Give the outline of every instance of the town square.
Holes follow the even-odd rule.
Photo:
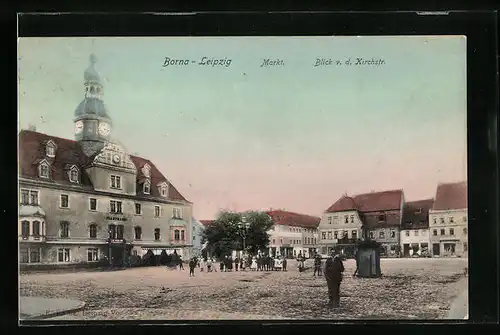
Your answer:
[[[463,101],[465,40],[459,37],[431,40],[416,36],[396,40],[381,37],[347,38],[266,39],[140,38],[22,38],[19,43],[19,217],[18,221],[20,320],[145,320],[280,319],[361,320],[388,319],[465,319],[468,315],[469,224],[465,108]],[[328,46],[333,59],[363,59],[364,64],[337,61],[318,70],[314,62]],[[200,66],[193,59],[216,61],[220,66]],[[360,88],[379,85],[383,81],[376,94]],[[450,57],[435,57],[436,51],[447,49]],[[406,68],[409,56],[418,66]],[[338,51],[352,50],[356,57]]]
[[[58,274],[29,274],[20,276],[21,296],[43,296],[51,298],[66,298],[84,301],[86,305],[82,311],[54,317],[48,320],[147,320],[252,319],[256,320],[275,319],[438,319],[449,317],[451,304],[467,287],[467,279],[464,273],[467,262],[462,259],[437,259],[420,258],[416,259],[386,259],[382,261],[383,276],[379,278],[355,278],[351,276],[355,269],[354,260],[345,261],[346,275],[341,287],[341,306],[339,310],[333,311],[327,307],[326,293],[326,283],[323,277],[312,277],[312,269],[301,273],[292,265],[287,272],[277,271],[200,272],[198,268],[194,277],[188,277],[188,270],[168,270],[163,267],[153,267],[104,272],[81,272]]]

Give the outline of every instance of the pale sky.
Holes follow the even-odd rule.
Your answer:
[[[190,202],[194,202],[194,216],[199,219],[213,219],[220,209],[237,210],[278,208],[318,216],[344,193],[352,194],[403,188],[407,201],[434,197],[437,183],[466,180],[466,41],[464,37],[397,37],[220,37],[76,38],[19,38],[19,126],[26,129],[31,123],[41,132],[56,136],[74,139],[74,110],[84,98],[83,73],[88,66],[91,51],[98,57],[96,68],[104,79],[104,100],[115,125],[111,133],[129,152],[150,159]],[[313,67],[316,58],[342,59],[359,57],[385,59],[385,66],[343,66]],[[229,67],[207,67],[196,65],[162,67],[165,57],[199,61],[203,57],[233,59]],[[260,68],[263,58],[282,59],[285,66]]]

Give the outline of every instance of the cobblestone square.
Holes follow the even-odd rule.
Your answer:
[[[346,270],[341,288],[341,308],[332,310],[327,307],[327,287],[324,277],[313,277],[312,269],[299,274],[294,261],[290,261],[288,272],[244,272],[208,273],[197,270],[195,277],[190,278],[187,270],[169,270],[164,267],[138,268],[106,272],[82,272],[53,274],[43,273],[20,275],[20,295],[83,300],[86,304],[84,311],[52,318],[56,320],[131,320],[264,319],[436,319],[445,318],[455,298],[468,287],[464,269],[467,265],[467,259],[455,258],[451,259],[381,259],[383,277],[376,279],[352,278],[356,263],[352,259],[344,262]]]

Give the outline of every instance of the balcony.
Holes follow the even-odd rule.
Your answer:
[[[38,243],[42,243],[46,241],[46,237],[45,236],[37,235],[19,235],[18,239],[19,241],[19,242]]]

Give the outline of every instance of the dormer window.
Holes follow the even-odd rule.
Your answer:
[[[144,182],[143,189],[143,193],[146,194],[150,194],[150,182],[151,181],[147,180]]]
[[[39,177],[44,178],[49,178],[50,176],[49,170],[50,168],[49,164],[46,162],[41,162],[39,166]]]
[[[415,213],[416,214],[421,214],[422,213],[422,209],[420,208],[418,208]]]
[[[166,197],[168,192],[167,193],[168,189],[168,185],[164,182],[163,182],[158,185],[159,192],[162,197]]]
[[[73,165],[69,171],[69,178],[70,182],[74,183],[78,183],[79,179],[79,172],[77,167]]]
[[[145,164],[142,169],[142,172],[144,176],[148,178],[150,177],[151,167],[150,168],[149,164]]]
[[[46,145],[46,156],[52,158],[54,158],[55,157],[56,147],[55,143],[51,141],[48,141]]]

